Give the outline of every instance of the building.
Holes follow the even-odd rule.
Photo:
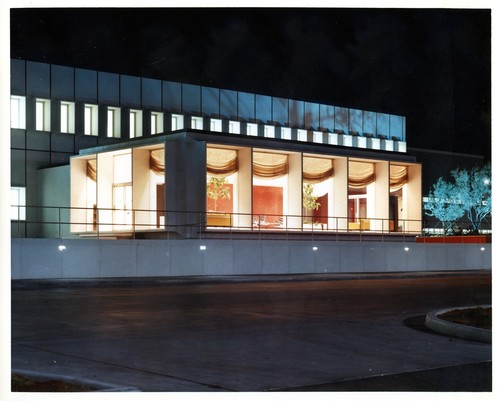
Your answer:
[[[191,239],[207,230],[345,233],[420,233],[422,217],[421,194],[422,169],[415,157],[407,154],[405,118],[401,116],[216,88],[19,60],[11,60],[11,84],[12,233],[13,237],[75,237],[140,235],[151,238],[167,232]]]

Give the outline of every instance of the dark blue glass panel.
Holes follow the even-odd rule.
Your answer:
[[[197,85],[186,84],[182,84],[182,91],[183,89],[182,98],[182,109],[183,113],[190,114],[197,114],[197,115],[201,113],[201,87]]]
[[[142,107],[148,109],[156,110],[160,110],[162,105],[161,102],[161,81],[147,78],[142,78]]]
[[[289,120],[288,119],[288,99],[279,98],[273,97],[273,102],[272,119],[273,121],[283,125],[288,125]]]
[[[41,63],[33,62],[27,62],[27,96],[34,96],[46,98],[50,98],[50,64]]]
[[[349,109],[349,132],[354,134],[355,133],[362,135],[363,129],[363,114],[362,110],[353,109]]]
[[[347,134],[349,129],[348,124],[348,109],[346,108],[339,107],[335,107],[335,122],[334,131],[338,133],[342,133]]]
[[[120,75],[120,104],[123,106],[141,108],[141,81],[139,77],[130,76],[124,75]]]
[[[25,80],[26,74],[26,62],[23,60],[19,60],[11,59],[11,95],[26,96],[26,84]]]
[[[53,65],[51,71],[51,92],[52,98],[63,100],[74,100],[74,68]]]
[[[320,128],[328,130],[329,132],[333,132],[334,130],[334,106],[320,104]]]
[[[80,69],[75,69],[75,100],[80,102],[84,102],[97,103],[97,73],[96,71]]]
[[[238,116],[240,120],[248,121],[255,119],[255,95],[250,93],[238,92]]]
[[[163,109],[168,112],[175,113],[182,113],[182,105],[181,101],[182,97],[182,88],[180,83],[173,82],[167,81],[163,81]]]
[[[363,111],[363,132],[364,134],[368,134],[374,136],[376,135],[376,113],[374,112],[367,111]]]
[[[320,123],[320,105],[316,103],[305,102],[305,108],[304,123],[306,129],[311,129],[316,130],[320,129],[321,124]]]
[[[291,127],[303,128],[304,124],[304,102],[296,100],[289,100],[289,123]]]
[[[384,137],[390,138],[389,125],[389,115],[387,114],[381,113],[377,113],[377,135],[386,136]]]
[[[220,94],[220,113],[222,118],[237,119],[237,92],[228,90],[221,89]]]
[[[219,118],[220,112],[220,98],[219,100],[220,91],[218,88],[202,87],[202,114],[210,117]]]
[[[98,72],[98,102],[107,104],[115,106],[119,106],[120,97],[119,96],[119,75],[110,73],[102,72]]]
[[[269,123],[272,119],[272,112],[271,114],[272,106],[272,99],[270,96],[256,95],[256,119],[263,123]]]
[[[390,137],[396,137],[401,141],[405,139],[403,128],[403,117],[394,115],[390,115],[389,118]]]

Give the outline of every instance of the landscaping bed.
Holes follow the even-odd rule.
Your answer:
[[[492,307],[473,307],[475,308],[456,309],[448,311],[445,313],[437,315],[441,319],[455,323],[464,325],[471,326],[483,329],[492,330]]]
[[[47,379],[49,380],[37,379],[38,380],[14,373],[11,376],[11,391],[14,392],[82,392],[95,391],[96,389],[89,386],[65,382],[59,380]]]

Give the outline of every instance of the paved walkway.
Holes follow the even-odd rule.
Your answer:
[[[402,274],[251,277],[230,277],[130,280],[17,281],[12,286],[12,368],[28,371],[63,376],[77,380],[111,383],[117,389],[136,389],[142,391],[333,391],[490,391],[492,345],[446,337],[426,330],[421,323],[426,312],[443,307],[491,303],[491,273],[481,272],[414,273]]]

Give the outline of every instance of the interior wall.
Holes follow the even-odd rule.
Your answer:
[[[334,161],[334,183],[333,200],[332,204],[333,210],[332,216],[338,217],[338,219],[331,218],[329,224],[329,228],[343,230],[347,230],[348,224],[348,158],[336,158]]]
[[[408,220],[407,229],[411,232],[417,233],[421,232],[422,224],[421,222],[422,218],[422,166],[417,164],[408,166],[408,173],[409,177],[407,185],[407,203],[406,208],[408,212]]]
[[[112,194],[113,188],[113,156],[112,152],[108,152],[104,153],[97,154],[97,196],[98,218],[98,231],[112,231],[113,215],[112,211],[113,203],[112,205],[113,198]]]
[[[288,204],[288,215],[293,216],[288,218],[286,223],[288,228],[295,229],[300,229],[302,226],[302,217],[298,217],[302,215],[302,193],[303,189],[302,184],[302,153],[291,153],[289,156],[288,189],[288,194],[285,200]]]
[[[377,219],[377,220],[371,222],[372,228],[370,229],[377,230],[389,231],[389,183],[390,185],[389,176],[390,171],[388,162],[383,161],[375,163],[375,173],[376,179],[374,185],[374,213],[373,217]]]
[[[134,148],[132,152],[132,203],[134,211],[134,220],[137,230],[147,230],[155,227],[155,220],[156,214],[153,210],[151,199],[150,161],[150,149],[138,148]]]
[[[234,218],[234,225],[237,227],[242,227],[250,229],[252,226],[252,220],[251,216],[252,212],[252,149],[248,147],[238,148],[238,162],[239,166],[238,177],[238,183],[237,187],[238,191],[238,214]]]

